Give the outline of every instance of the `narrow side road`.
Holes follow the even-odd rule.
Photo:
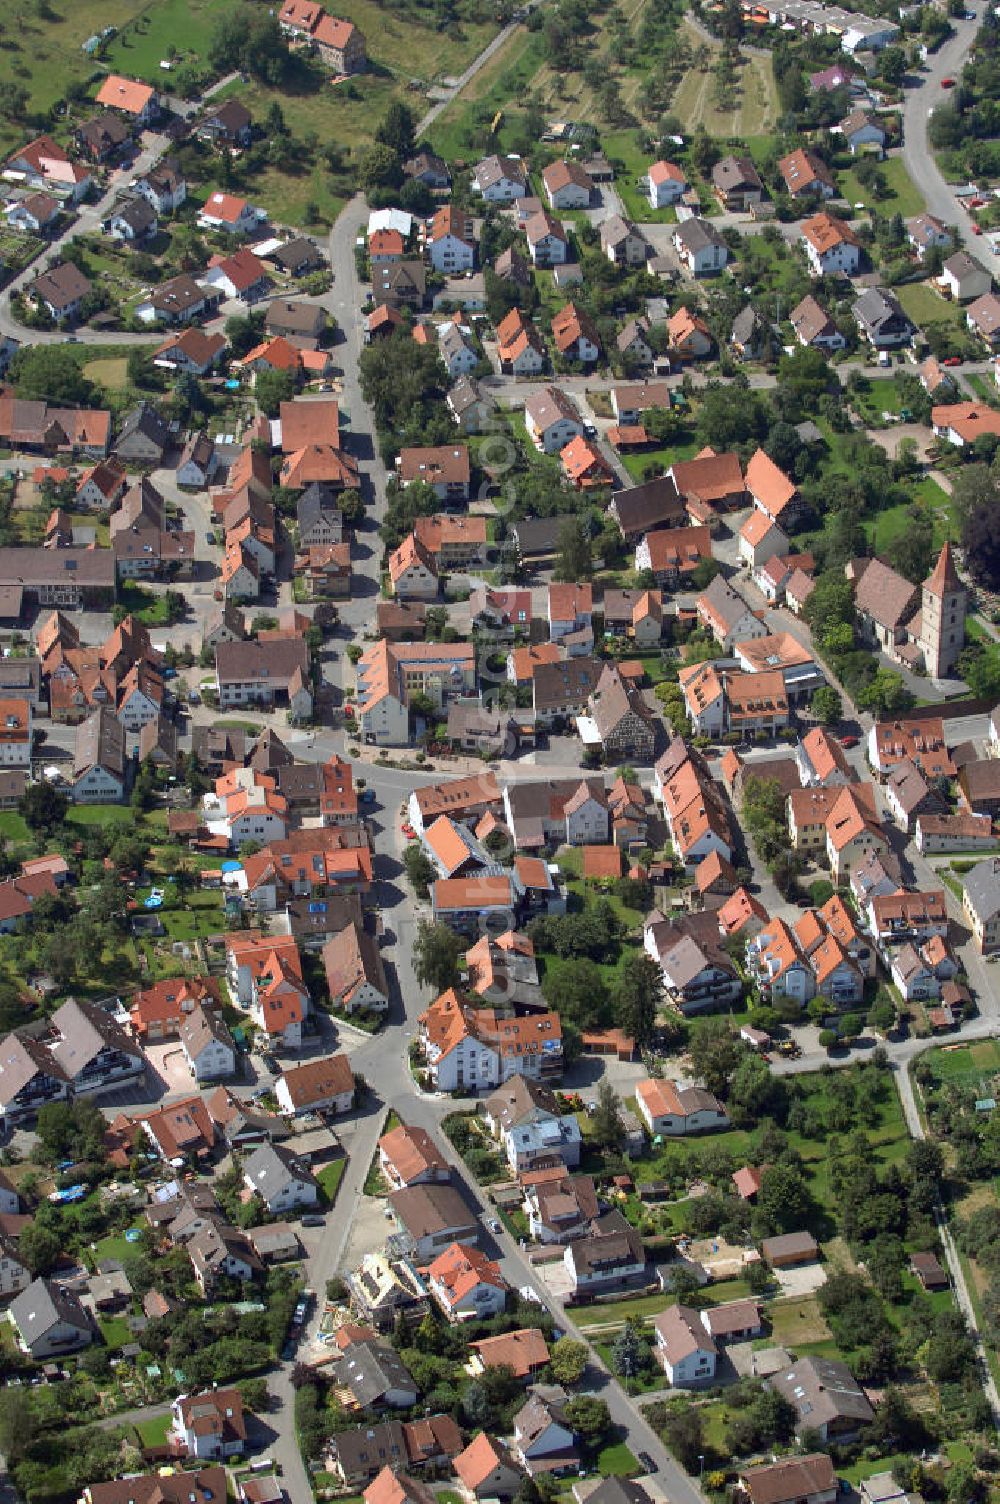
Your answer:
[[[415,133],[418,140],[425,135],[439,115],[452,104],[469,83],[518,30],[522,22],[512,21],[502,29],[469,65],[459,77],[456,83],[447,96],[434,104],[417,124]],[[525,12],[534,9],[542,0],[530,0],[524,7]]]
[[[994,1426],[1000,1429],[1000,1397],[988,1361],[985,1346],[977,1326],[975,1311],[963,1268],[943,1207],[939,1203],[935,1210],[935,1218],[940,1234],[947,1264],[957,1301],[975,1342],[982,1386],[992,1412]],[[895,1069],[900,1098],[909,1132],[915,1140],[923,1140],[926,1136],[916,1101],[911,1073],[907,1064]]]

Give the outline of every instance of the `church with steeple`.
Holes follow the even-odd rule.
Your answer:
[[[950,543],[946,542],[930,575],[922,584],[918,642],[928,675],[933,678],[947,678],[954,674],[958,658],[964,646],[967,593],[959,578],[955,567]]]

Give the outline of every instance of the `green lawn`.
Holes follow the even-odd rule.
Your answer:
[[[642,1470],[638,1461],[624,1442],[619,1442],[604,1447],[596,1458],[597,1471],[604,1477],[633,1477],[639,1474]]]
[[[904,310],[913,322],[922,327],[933,323],[943,323],[953,325],[956,332],[966,333],[965,316],[960,306],[944,298],[926,282],[900,284],[895,291]]]
[[[98,1324],[105,1344],[108,1348],[115,1349],[121,1348],[133,1340],[132,1334],[129,1328],[128,1320],[125,1316],[105,1317],[98,1318]]]
[[[922,480],[911,489],[911,501],[878,513],[875,518],[864,524],[876,553],[881,553],[891,545],[899,535],[907,531],[910,523],[909,510],[913,502],[932,512],[934,527],[934,545],[936,549],[947,539],[957,542],[959,530],[951,499],[935,481],[929,477]]]
[[[971,1045],[948,1046],[928,1052],[923,1058],[932,1068],[936,1077],[943,1080],[984,1075],[1000,1070],[1000,1042],[993,1040],[984,1040]]]
[[[1000,397],[1000,390],[997,386],[996,382],[978,373],[963,376],[964,381],[972,390],[975,395],[992,406],[996,406]]]
[[[616,1301],[574,1308],[574,1323],[583,1328],[655,1316],[676,1302],[676,1296],[668,1292],[659,1292]],[[707,1289],[713,1305],[744,1298],[751,1293],[747,1281],[733,1279],[714,1283]]]
[[[11,842],[24,842],[30,840],[30,832],[22,816],[15,811],[0,812],[0,835]]]
[[[128,611],[148,627],[169,626],[168,608],[165,593],[155,593],[134,581],[125,581],[119,586],[118,601]]]
[[[346,1169],[347,1161],[346,1157],[342,1157],[324,1166],[317,1173],[316,1177],[327,1206],[332,1206],[336,1198],[339,1187]]]
[[[137,1250],[136,1245],[130,1244],[123,1235],[106,1237],[98,1242],[92,1255],[95,1269],[101,1260],[113,1260],[122,1261],[127,1257],[135,1254]]]
[[[890,158],[878,164],[890,190],[888,196],[879,199],[859,182],[853,170],[838,171],[837,179],[842,195],[850,204],[861,203],[884,216],[900,213],[904,218],[915,217],[924,211],[925,205],[921,195],[909,178],[901,158]]]
[[[144,1447],[158,1447],[166,1445],[167,1438],[171,1425],[171,1416],[168,1411],[166,1414],[146,1419],[138,1422],[135,1428]]]
[[[644,450],[639,452],[621,455],[621,460],[629,474],[638,482],[644,479],[649,467],[655,467],[654,473],[659,474],[664,473],[673,463],[694,458],[701,446],[693,436],[690,440],[670,445],[661,449]]]
[[[66,818],[67,823],[84,826],[103,825],[131,824],[135,822],[135,813],[128,805],[113,805],[96,804],[92,805],[71,805],[67,813]]]

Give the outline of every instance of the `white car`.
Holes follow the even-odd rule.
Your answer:
[[[522,1299],[527,1302],[539,1305],[543,1304],[541,1298],[533,1287],[527,1285],[519,1288],[519,1294]]]

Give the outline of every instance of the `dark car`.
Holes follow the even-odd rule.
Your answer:
[[[658,1470],[657,1465],[648,1452],[644,1451],[640,1451],[637,1455],[640,1463],[647,1473],[654,1473]]]

